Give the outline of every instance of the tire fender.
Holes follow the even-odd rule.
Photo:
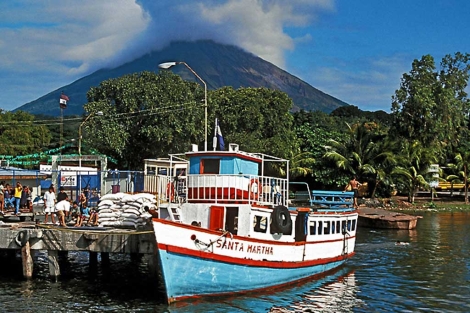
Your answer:
[[[290,213],[286,206],[276,206],[273,210],[271,217],[272,220],[271,225],[272,228],[275,233],[281,233],[285,235],[290,235],[292,232],[292,221]]]
[[[18,246],[23,247],[24,247],[29,240],[30,236],[29,237],[29,232],[26,230],[21,230],[23,231],[19,231],[15,238],[15,241]]]

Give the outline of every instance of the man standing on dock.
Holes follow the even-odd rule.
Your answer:
[[[359,195],[358,188],[363,185],[356,180],[356,176],[353,176],[353,177],[345,188],[344,191],[344,192],[348,190],[349,186],[354,193],[354,198],[353,202],[354,208],[356,208],[357,210],[358,206],[357,199]]]
[[[54,187],[50,186],[48,191],[46,191],[43,198],[45,210],[45,213],[44,224],[47,224],[48,216],[51,215],[51,218],[52,224],[55,224],[55,220],[54,216],[55,210],[56,197],[54,191]]]
[[[17,181],[16,186],[14,189],[14,193],[15,209],[15,215],[19,215],[20,213],[20,206],[22,191],[23,190],[22,186],[20,182],[18,182]]]

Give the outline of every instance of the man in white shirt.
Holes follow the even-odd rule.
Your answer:
[[[54,192],[54,188],[51,186],[47,192],[45,193],[43,198],[44,202],[45,214],[44,222],[46,225],[48,218],[48,216],[51,215],[51,220],[54,225],[55,223],[55,216],[54,218],[55,211],[56,197]]]

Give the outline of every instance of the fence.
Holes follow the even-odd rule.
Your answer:
[[[60,187],[64,188],[69,197],[73,201],[77,201],[81,191],[85,188],[89,190],[88,199],[92,206],[96,204],[100,196],[106,194],[119,192],[134,193],[143,191],[144,181],[144,175],[142,171],[128,171],[110,170],[103,173],[104,181],[102,185],[101,178],[101,171],[78,171],[64,170],[56,171],[14,170],[6,168],[0,174],[1,180],[13,186],[19,181],[24,186],[29,186],[32,192],[32,199],[43,196],[44,192],[53,184],[57,191]],[[58,178],[53,180],[53,176]]]

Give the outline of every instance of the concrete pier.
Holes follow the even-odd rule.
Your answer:
[[[140,255],[146,255],[150,257],[154,256],[156,243],[154,234],[150,225],[147,229],[133,230],[90,227],[65,227],[38,225],[32,222],[19,222],[21,223],[3,224],[0,228],[0,249],[13,250],[21,250],[23,274],[23,276],[28,279],[33,277],[33,256],[35,250],[46,250],[48,255],[49,270],[51,278],[60,276],[59,255],[67,255],[68,251],[85,251],[89,252],[89,259],[91,264],[98,262],[97,254],[100,253],[102,262],[109,262],[109,254],[114,253],[129,254],[133,257]]]

